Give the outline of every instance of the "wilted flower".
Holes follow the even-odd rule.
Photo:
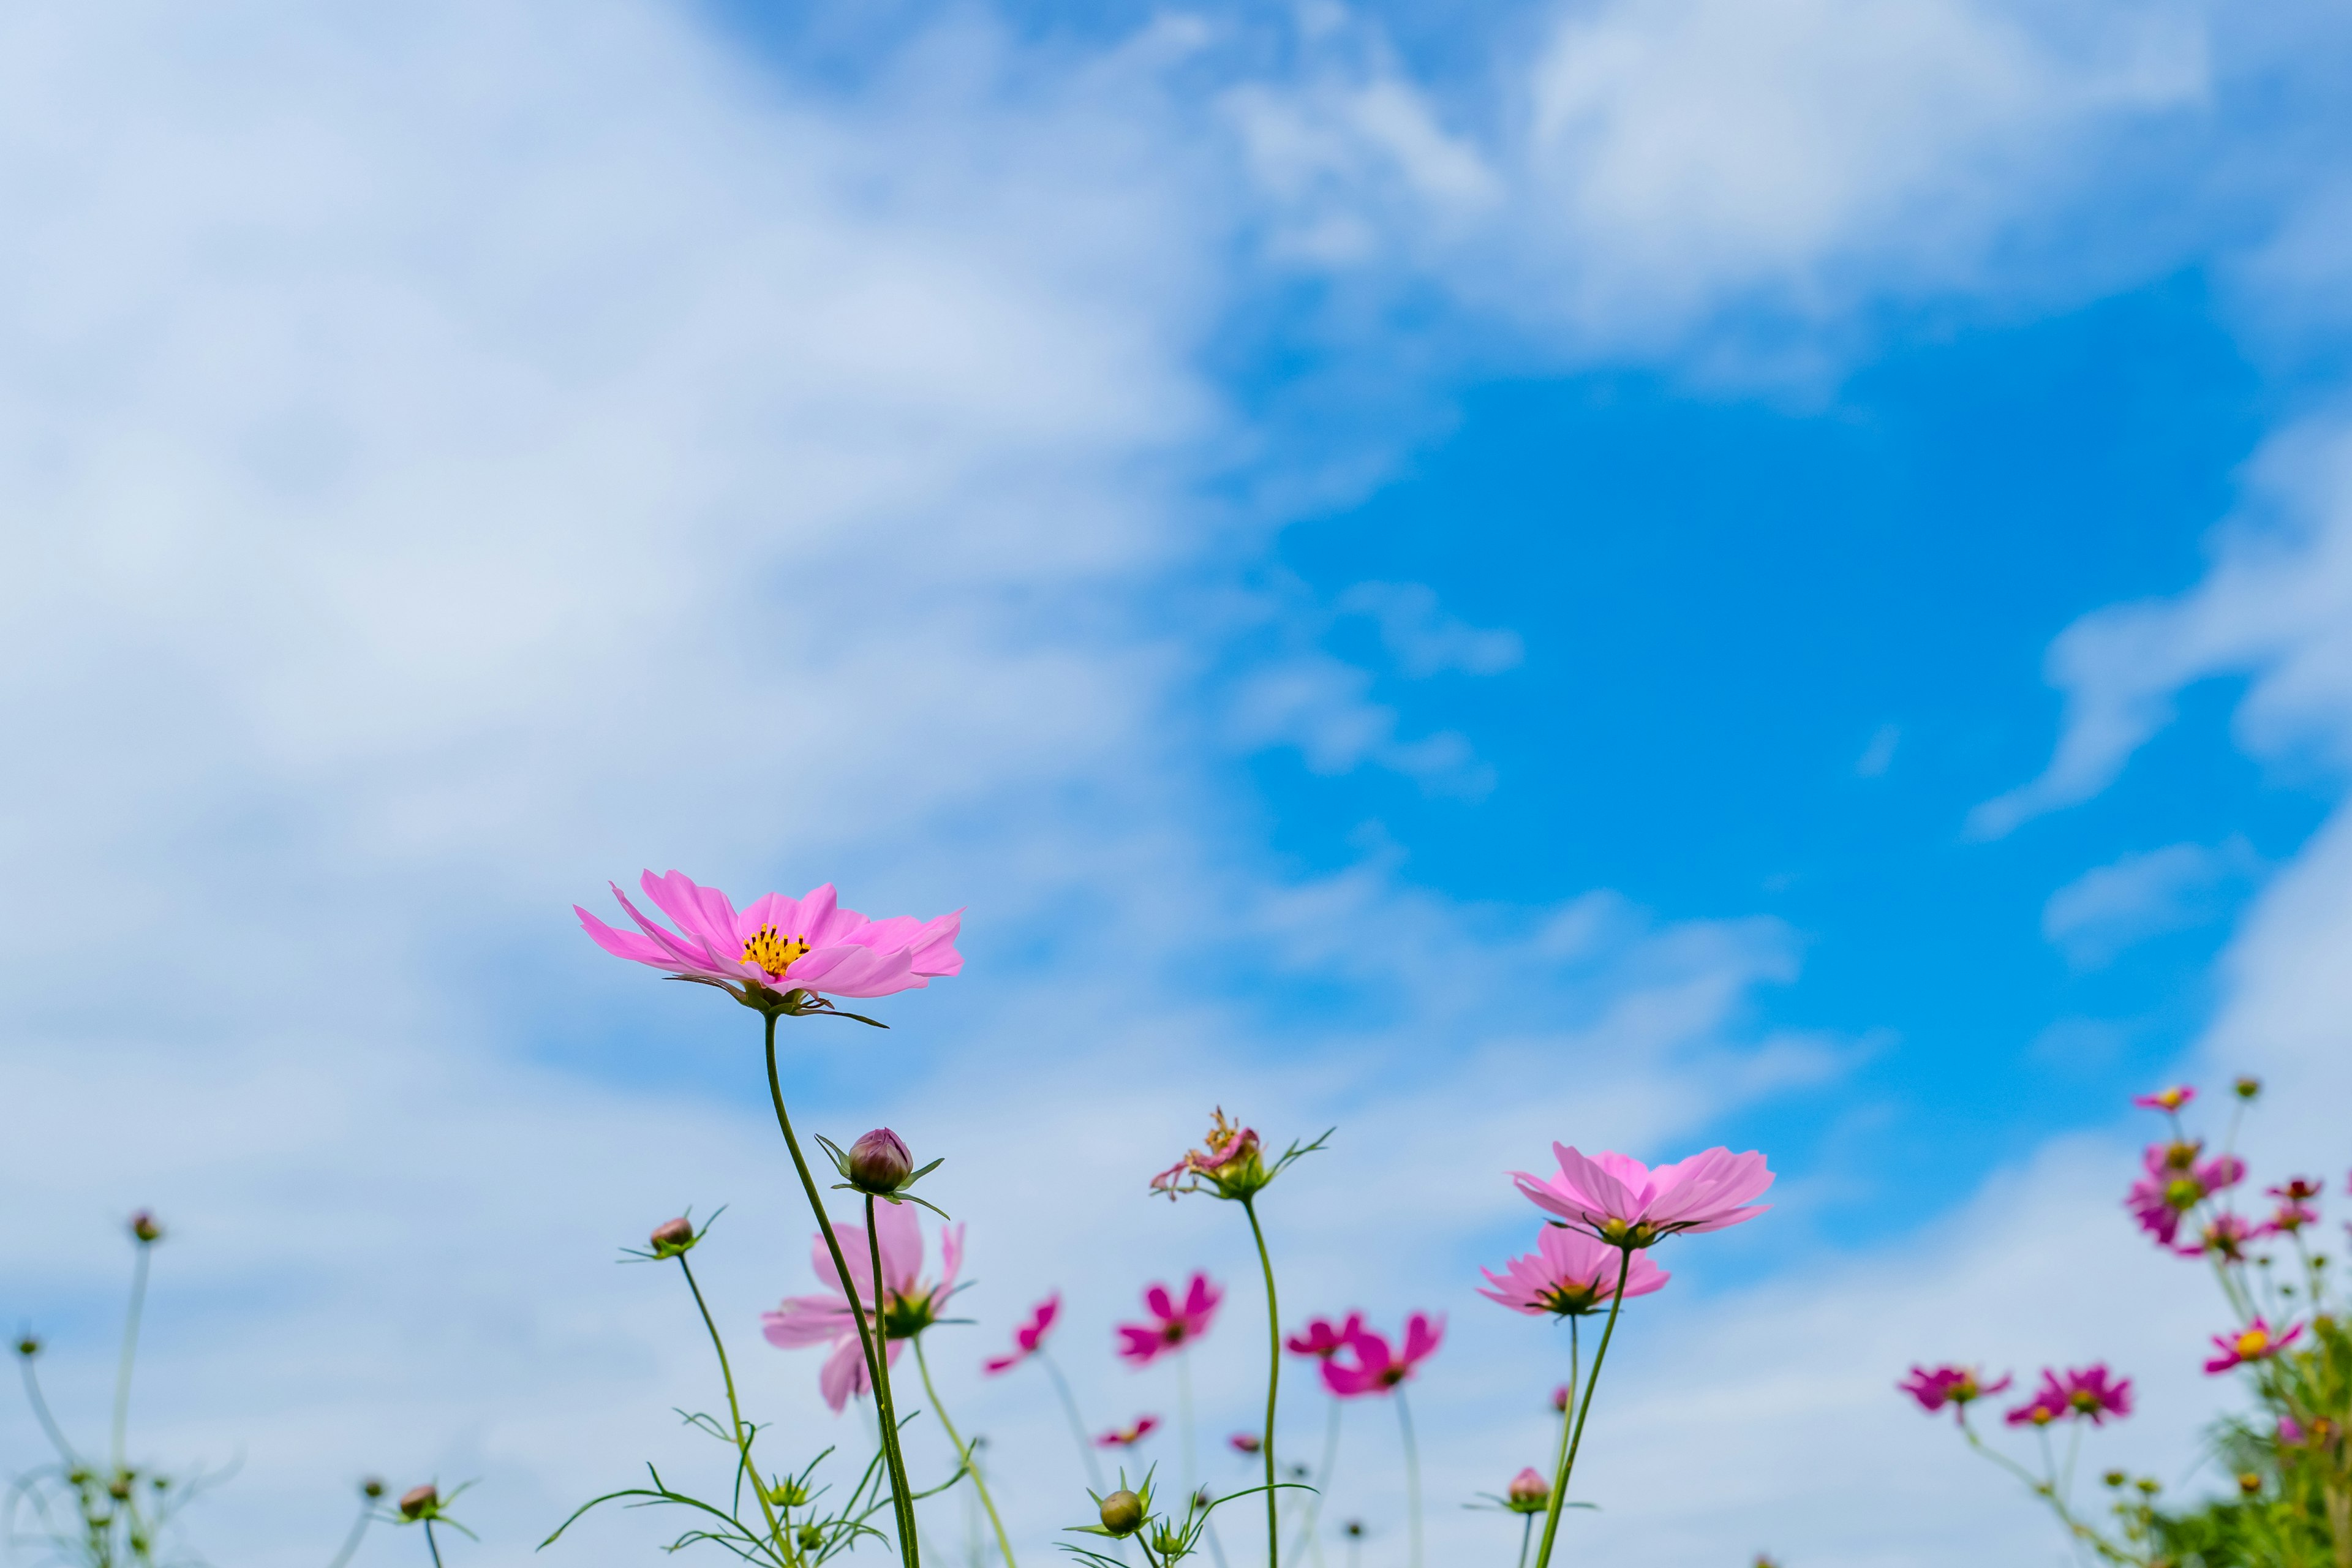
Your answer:
[[[1560,1173],[1545,1181],[1525,1173],[1512,1173],[1518,1190],[1538,1206],[1617,1247],[1645,1247],[1673,1233],[1718,1230],[1753,1217],[1768,1206],[1752,1204],[1775,1180],[1759,1152],[1735,1153],[1721,1147],[1654,1169],[1612,1151],[1591,1160],[1570,1146],[1553,1144]]]
[[[1367,1328],[1360,1328],[1350,1339],[1343,1354],[1352,1359],[1331,1358],[1322,1363],[1321,1376],[1328,1391],[1342,1399],[1389,1393],[1412,1375],[1419,1363],[1435,1352],[1443,1340],[1444,1319],[1414,1311],[1406,1321],[1402,1353],[1391,1346],[1385,1337]]]
[[[1036,1305],[1028,1319],[1015,1331],[1013,1352],[988,1358],[983,1363],[983,1371],[992,1375],[1001,1373],[1017,1365],[1040,1350],[1058,1317],[1060,1300],[1057,1290]]]
[[[2296,1323],[2283,1333],[2273,1332],[2263,1318],[2257,1316],[2247,1327],[2232,1334],[2213,1336],[2213,1342],[2219,1353],[2203,1364],[2208,1374],[2225,1372],[2244,1363],[2270,1358],[2301,1335],[2304,1326]]]
[[[1925,1411],[1932,1414],[1950,1405],[1958,1417],[1967,1405],[1979,1398],[1996,1394],[2010,1386],[2012,1379],[2005,1374],[1998,1382],[1984,1383],[1978,1370],[1949,1363],[1931,1368],[1915,1365],[1898,1389],[1915,1399]]]
[[[1533,1513],[1543,1511],[1547,1507],[1551,1489],[1548,1480],[1540,1472],[1530,1467],[1522,1468],[1508,1483],[1505,1498],[1506,1507],[1516,1512]]]
[[[871,1382],[852,1308],[821,1233],[812,1242],[812,1265],[825,1292],[783,1299],[778,1310],[762,1315],[764,1337],[782,1349],[827,1344],[832,1352],[820,1370],[820,1390],[831,1409],[839,1414],[851,1397],[868,1393]],[[937,1284],[920,1280],[925,1247],[920,1225],[912,1208],[887,1205],[877,1210],[875,1231],[881,1256],[885,1289],[879,1314],[886,1352],[895,1366],[905,1342],[934,1322],[953,1291],[961,1259],[964,1233],[961,1224],[941,1227],[942,1273]],[[848,1268],[859,1308],[871,1312],[875,1302],[868,1235],[863,1226],[838,1225],[833,1228]]]
[[[2176,1113],[2196,1098],[2197,1091],[2192,1086],[2179,1085],[2153,1093],[2133,1097],[2131,1103],[2137,1107],[2161,1110],[2169,1113]]]
[[[645,894],[676,924],[675,931],[648,919],[612,883],[613,891],[642,936],[617,931],[577,905],[574,910],[588,935],[609,953],[668,972],[672,976],[723,988],[743,1004],[769,1013],[797,1012],[824,1005],[818,994],[868,998],[926,986],[929,979],[958,974],[962,963],[954,946],[961,911],[922,921],[908,916],[875,921],[837,906],[835,888],[826,883],[799,900],[767,894],[739,913],[723,891],[698,885],[677,870],[658,879],[648,869],[640,879]]]
[[[1579,1229],[1547,1224],[1538,1234],[1537,1252],[1509,1259],[1502,1274],[1481,1268],[1493,1289],[1480,1288],[1478,1294],[1528,1315],[1583,1316],[1606,1310],[1614,1298],[1621,1268],[1626,1271],[1625,1297],[1642,1296],[1663,1288],[1671,1278],[1643,1253],[1628,1253]]]
[[[1163,1284],[1154,1283],[1144,1291],[1143,1302],[1152,1322],[1118,1325],[1116,1331],[1122,1342],[1116,1353],[1139,1369],[1183,1347],[1208,1331],[1224,1292],[1198,1270],[1192,1276],[1184,1300],[1179,1305]]]
[[[1102,1447],[1131,1447],[1158,1427],[1160,1423],[1157,1415],[1146,1414],[1139,1416],[1129,1426],[1109,1430],[1097,1436],[1095,1440],[1097,1446]]]
[[[1219,1196],[1236,1199],[1255,1194],[1271,1178],[1264,1163],[1260,1136],[1253,1130],[1227,1120],[1221,1107],[1215,1110],[1212,1127],[1200,1149],[1186,1152],[1175,1163],[1151,1179],[1150,1187],[1173,1198],[1182,1192],[1202,1190],[1203,1184]]]
[[[1362,1327],[1361,1313],[1350,1312],[1343,1322],[1336,1323],[1326,1318],[1311,1318],[1305,1331],[1287,1337],[1286,1349],[1294,1355],[1328,1360],[1338,1353]]]

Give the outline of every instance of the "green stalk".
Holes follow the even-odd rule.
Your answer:
[[[1074,1397],[1065,1377],[1047,1352],[1042,1346],[1035,1353],[1037,1360],[1044,1365],[1055,1386],[1088,1476],[1092,1491],[1100,1495],[1104,1490],[1104,1483],[1093,1446]]]
[[[152,1244],[142,1239],[137,1246],[133,1280],[127,1314],[119,1367],[111,1431],[111,1468],[118,1476],[123,1471],[126,1455],[127,1420],[132,1372],[147,1285]]]
[[[741,1416],[736,1387],[721,1337],[692,1272],[684,1251],[676,1255],[713,1344],[721,1369],[730,1416],[730,1427],[739,1453],[739,1479],[748,1472],[771,1536],[782,1552],[789,1552],[769,1493],[751,1458],[754,1433],[747,1429]]]
[[[1423,1561],[1423,1526],[1420,1474],[1414,1433],[1403,1388],[1400,1383],[1395,1391],[1395,1403],[1399,1415],[1406,1467],[1409,1519],[1410,1568],[1421,1568]]]
[[[1275,1277],[1268,1250],[1254,1205],[1254,1197],[1244,1197],[1241,1201],[1248,1218],[1260,1258],[1267,1294],[1270,1354],[1267,1403],[1262,1449],[1265,1479],[1268,1541],[1268,1568],[1278,1568],[1278,1492],[1276,1489],[1276,1403],[1282,1348],[1279,1314]]]
[[[1620,1273],[1601,1342],[1597,1350],[1593,1377],[1588,1379],[1569,1445],[1562,1456],[1548,1509],[1545,1528],[1538,1553],[1536,1568],[1548,1568],[1565,1495],[1597,1383],[1622,1306],[1629,1273],[1632,1247],[1621,1247]]]
[[[1320,1508],[1335,1468],[1337,1445],[1339,1434],[1341,1402],[1335,1396],[1327,1395],[1328,1412],[1326,1439],[1321,1465],[1318,1474],[1315,1489],[1307,1501],[1301,1531],[1294,1542],[1294,1559],[1303,1551],[1311,1550],[1319,1562],[1319,1540],[1314,1535]]]
[[[882,1319],[889,1291],[885,1284],[876,1217],[876,1198],[870,1194],[865,1197],[865,1214],[870,1261],[878,1374],[875,1387],[877,1414],[887,1455],[895,1466],[894,1474],[903,1478],[906,1472],[894,1396],[888,1380],[887,1333]],[[902,1488],[904,1521],[910,1533],[916,1529],[912,1495]]]
[[[433,1521],[429,1517],[424,1521],[424,1532],[435,1568],[442,1568],[433,1528]]]
[[[953,1446],[961,1463],[972,1479],[977,1495],[986,1512],[1007,1568],[1015,1568],[1014,1556],[1003,1526],[979,1469],[971,1461],[970,1450],[961,1437],[946,1412],[931,1379],[920,1336],[917,1335],[912,1342],[922,1383],[935,1415]]]

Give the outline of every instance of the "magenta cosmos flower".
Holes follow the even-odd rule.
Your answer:
[[[1014,1331],[1014,1350],[1005,1354],[990,1357],[983,1363],[983,1371],[992,1376],[1008,1371],[1039,1352],[1058,1317],[1060,1300],[1058,1292],[1055,1292],[1034,1308],[1029,1318]]]
[[[2303,1325],[2297,1323],[2280,1334],[2271,1329],[2263,1318],[2257,1316],[2246,1328],[2232,1334],[2213,1336],[2213,1342],[2220,1353],[2203,1364],[2208,1374],[2223,1373],[2240,1365],[2266,1359],[2279,1352],[2302,1334]]]
[[[1674,1233],[1717,1230],[1746,1221],[1766,1209],[1753,1203],[1776,1179],[1759,1152],[1734,1153],[1722,1146],[1654,1170],[1615,1152],[1590,1159],[1572,1147],[1554,1143],[1559,1174],[1545,1181],[1525,1173],[1512,1173],[1520,1192],[1541,1208],[1614,1246],[1639,1249]]]
[[[1930,1415],[1950,1405],[1958,1417],[1963,1418],[1966,1405],[1977,1399],[2000,1392],[2011,1385],[2012,1379],[2007,1374],[1996,1382],[1985,1383],[1978,1370],[1948,1363],[1931,1368],[1914,1365],[1908,1377],[1896,1387],[1912,1397]]]
[[[1666,1285],[1671,1276],[1651,1262],[1646,1253],[1627,1253],[1580,1230],[1548,1224],[1539,1234],[1537,1252],[1510,1259],[1502,1274],[1481,1268],[1493,1289],[1480,1288],[1478,1294],[1528,1315],[1584,1316],[1605,1309],[1615,1297],[1620,1271],[1628,1258],[1632,1259],[1624,1293],[1628,1298],[1654,1292]]]
[[[2177,1112],[2196,1098],[2197,1091],[2192,1086],[2178,1085],[2154,1093],[2133,1097],[2131,1103],[2136,1107],[2160,1110],[2168,1113]]]
[[[2090,1420],[2095,1425],[2102,1425],[2107,1415],[2127,1416],[2132,1411],[2132,1387],[2128,1379],[2115,1379],[2105,1363],[2095,1363],[2092,1367],[2070,1370],[2063,1374],[2046,1368],[2033,1401],[2007,1415],[2011,1424],[2047,1425],[2050,1420],[2070,1415]]]
[[[1329,1392],[1341,1399],[1388,1394],[1412,1376],[1419,1363],[1435,1352],[1444,1339],[1444,1318],[1414,1311],[1406,1321],[1402,1353],[1376,1331],[1359,1327],[1339,1356],[1322,1361],[1321,1376]]]
[[[676,925],[674,931],[646,918],[614,883],[612,890],[642,935],[617,931],[577,905],[574,910],[588,935],[609,953],[666,971],[673,976],[724,988],[748,1005],[768,1009],[782,1000],[778,993],[793,991],[868,998],[926,986],[929,979],[960,973],[962,961],[955,947],[961,910],[925,921],[904,916],[877,921],[837,906],[835,889],[829,882],[798,900],[770,893],[739,912],[721,890],[701,887],[676,870],[659,879],[647,869],[640,879],[646,896]]]
[[[1144,1291],[1143,1301],[1151,1322],[1118,1324],[1116,1331],[1121,1341],[1117,1354],[1138,1369],[1188,1345],[1208,1331],[1224,1292],[1203,1273],[1196,1271],[1191,1278],[1185,1298],[1180,1306],[1163,1284],[1154,1283]]]
[[[1159,1426],[1160,1421],[1157,1415],[1147,1414],[1139,1416],[1128,1426],[1109,1430],[1097,1436],[1095,1442],[1098,1447],[1132,1447]]]
[[[829,1406],[838,1415],[851,1397],[868,1394],[871,1384],[853,1313],[821,1233],[813,1241],[811,1261],[825,1292],[783,1299],[777,1310],[763,1314],[763,1333],[770,1342],[786,1350],[824,1344],[832,1351],[820,1370],[820,1390]],[[941,1227],[941,1277],[935,1284],[920,1280],[925,1246],[915,1209],[902,1205],[877,1205],[876,1223],[886,1290],[880,1312],[887,1353],[894,1366],[906,1341],[934,1322],[953,1291],[963,1252],[964,1229],[961,1224]],[[837,1224],[833,1229],[842,1247],[860,1305],[870,1310],[874,1300],[867,1233],[862,1226]]]
[[[1343,1321],[1336,1322],[1327,1318],[1311,1319],[1304,1331],[1287,1337],[1286,1347],[1293,1355],[1328,1360],[1340,1352],[1363,1327],[1360,1312],[1350,1312]]]

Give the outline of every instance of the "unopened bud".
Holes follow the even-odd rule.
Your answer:
[[[128,1222],[129,1229],[136,1240],[143,1244],[152,1244],[161,1238],[163,1231],[150,1210],[142,1209],[135,1212]]]
[[[1343,1525],[1343,1532],[1350,1539],[1360,1539],[1365,1534],[1365,1527],[1360,1520],[1349,1520]]]
[[[769,1491],[770,1501],[774,1505],[787,1509],[803,1506],[809,1502],[811,1495],[805,1488],[793,1479],[787,1478],[777,1482]]]
[[[1098,1508],[1102,1527],[1115,1536],[1125,1537],[1140,1529],[1146,1520],[1143,1500],[1132,1490],[1121,1489],[1103,1498]]]
[[[109,1483],[108,1489],[109,1494],[119,1500],[129,1500],[132,1488],[132,1477],[127,1471],[116,1475]]]
[[[1245,1455],[1254,1455],[1261,1452],[1262,1443],[1257,1434],[1251,1432],[1236,1432],[1228,1437],[1229,1446],[1237,1452]]]
[[[803,1523],[796,1531],[797,1543],[803,1553],[814,1554],[821,1551],[824,1543],[824,1532],[814,1523]]]
[[[2153,1496],[2161,1490],[2161,1483],[2152,1478],[2142,1478],[2136,1482],[2137,1489],[2145,1495]]]
[[[895,1194],[912,1173],[914,1163],[909,1148],[898,1135],[887,1128],[879,1128],[862,1136],[854,1142],[847,1154],[847,1175],[851,1184],[861,1191],[877,1194]]]
[[[380,1478],[369,1477],[362,1479],[360,1485],[360,1489],[363,1497],[371,1500],[379,1499],[383,1495],[386,1489],[385,1484]]]
[[[1532,1512],[1545,1505],[1549,1500],[1550,1487],[1545,1477],[1532,1467],[1524,1468],[1512,1479],[1507,1489],[1507,1500],[1517,1510]]]
[[[681,1216],[663,1223],[653,1230],[650,1239],[656,1255],[665,1258],[681,1253],[690,1248],[697,1239],[690,1219]]]
[[[2112,1469],[2105,1473],[2103,1479],[2104,1484],[2110,1488],[2119,1488],[2125,1485],[2127,1479],[2126,1473],[2119,1469]]]
[[[2237,1478],[2240,1491],[2244,1495],[2251,1496],[2257,1494],[2262,1490],[2263,1483],[2262,1476],[2255,1472],[2242,1472]]]
[[[1556,1412],[1565,1413],[1569,1403],[1570,1391],[1567,1384],[1556,1386],[1551,1397],[1551,1405]]]
[[[16,1345],[16,1352],[21,1356],[28,1359],[37,1356],[42,1349],[42,1342],[37,1336],[27,1333],[20,1337]]]
[[[437,1489],[430,1483],[414,1488],[404,1493],[398,1502],[398,1510],[404,1519],[414,1521],[424,1517],[436,1510],[438,1502]]]
[[[2252,1076],[2243,1076],[2235,1079],[2233,1087],[2236,1094],[2242,1100],[2250,1101],[2255,1100],[2262,1091],[2262,1082],[2258,1078]]]

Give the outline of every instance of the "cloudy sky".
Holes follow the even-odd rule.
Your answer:
[[[976,1373],[1034,1299],[1066,1292],[1060,1354],[1095,1425],[1162,1415],[1148,1457],[1183,1471],[1173,1378],[1112,1366],[1109,1331],[1147,1281],[1206,1268],[1233,1292],[1195,1363],[1202,1477],[1222,1480],[1263,1372],[1262,1303],[1238,1214],[1140,1192],[1221,1102],[1276,1138],[1339,1130],[1266,1200],[1287,1310],[1445,1311],[1448,1342],[1415,1384],[1437,1561],[1502,1561],[1516,1533],[1462,1505],[1544,1454],[1559,1336],[1471,1292],[1534,1228],[1505,1177],[1560,1140],[1667,1159],[1717,1142],[1765,1150],[1782,1179],[1765,1221],[1661,1250],[1675,1283],[1629,1315],[1593,1419],[1575,1550],[1661,1567],[1927,1568],[2063,1560],[2055,1535],[1890,1389],[1911,1359],[2111,1360],[2140,1381],[2142,1410],[2096,1453],[2183,1479],[2228,1394],[2195,1370],[2219,1305],[2116,1212],[2151,1084],[2259,1071],[2258,1170],[2342,1169],[2352,1011],[2352,280],[2351,22],[2328,6],[1962,0],[1520,0],[1486,5],[425,0],[402,7],[126,4],[16,7],[0,23],[0,398],[5,921],[0,1314],[40,1326],[68,1424],[99,1429],[134,1205],[163,1214],[137,1447],[159,1464],[242,1466],[189,1527],[212,1561],[293,1568],[329,1555],[357,1475],[475,1481],[452,1565],[641,1560],[658,1522],[616,1516],[533,1558],[569,1508],[656,1460],[717,1487],[726,1468],[676,1422],[719,1395],[679,1281],[613,1260],[665,1216],[730,1204],[702,1268],[753,1404],[783,1455],[868,1439],[816,1402],[815,1359],[760,1343],[757,1312],[809,1283],[808,1224],[769,1125],[752,1016],[598,954],[568,910],[652,866],[752,894],[831,881],[872,914],[966,910],[963,976],[881,1005],[888,1036],[813,1021],[786,1037],[801,1118],[843,1139],[886,1120],[945,1165],[929,1191],[970,1226],[971,1317],[933,1342],[951,1413],[989,1436],[1024,1562],[1088,1510],[1045,1383]],[[1350,1409],[1330,1514],[1364,1520],[1367,1568],[1404,1562],[1391,1411]],[[39,1435],[21,1408],[0,1417],[0,1459],[33,1464]],[[1301,1382],[1282,1439],[1305,1456],[1324,1410]],[[964,1563],[961,1509],[931,1519],[936,1561]],[[420,1541],[383,1534],[360,1562],[421,1561]]]

